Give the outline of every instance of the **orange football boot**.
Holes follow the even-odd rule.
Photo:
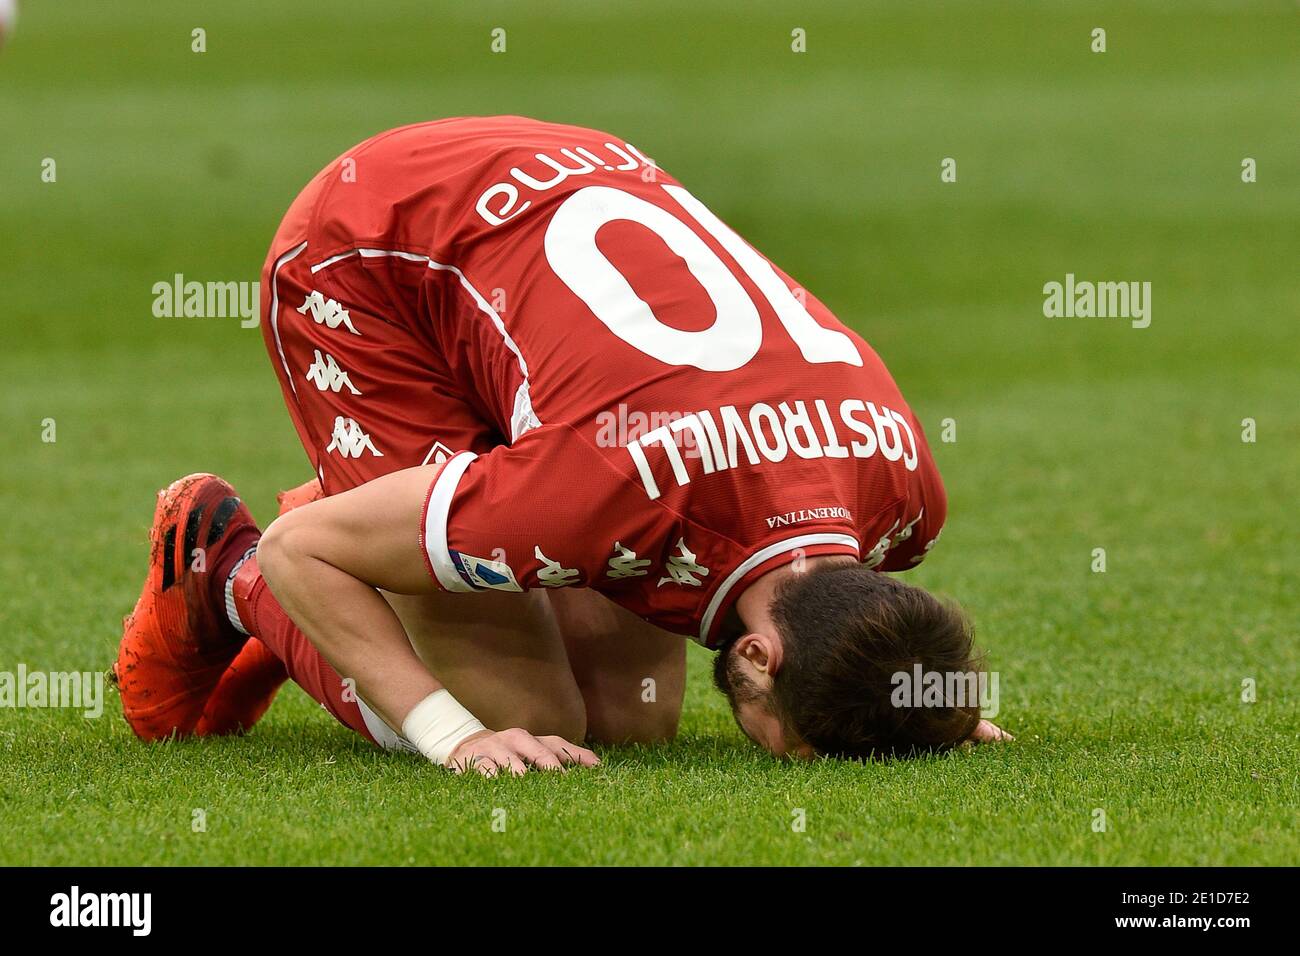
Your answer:
[[[249,511],[228,483],[214,475],[202,473],[182,477],[160,492],[150,533],[151,549],[149,569],[144,587],[132,613],[124,619],[124,632],[111,674],[120,691],[125,719],[139,738],[150,741],[192,733],[214,688],[246,639],[229,624],[224,606],[213,599],[208,569],[217,567],[219,553],[241,540],[255,545],[257,528]]]
[[[270,707],[278,691],[289,677],[284,664],[257,637],[250,637],[235,659],[226,669],[215,689],[209,697],[194,732],[197,737],[238,734],[251,729]]]
[[[195,728],[195,734],[199,736],[236,734],[251,729],[270,707],[279,689],[289,677],[282,662],[256,637],[251,637],[228,668],[208,700],[202,716]],[[319,481],[314,480],[291,490],[281,492],[277,497],[280,515],[324,496]]]

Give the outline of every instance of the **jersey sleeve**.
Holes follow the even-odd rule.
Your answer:
[[[909,413],[917,450],[918,466],[909,479],[906,500],[901,503],[892,526],[881,529],[875,540],[866,541],[865,562],[886,572],[905,571],[922,562],[938,540],[947,516],[947,501],[945,488],[925,438],[920,422]]]
[[[501,446],[480,457],[465,451],[447,460],[431,484],[423,514],[421,541],[429,571],[441,589],[456,592],[565,587],[610,588],[625,579],[645,576],[673,532],[672,515],[648,502],[644,493],[565,425],[545,426],[528,433],[512,446]]]

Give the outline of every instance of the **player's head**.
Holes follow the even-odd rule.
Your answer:
[[[979,723],[979,695],[941,691],[926,694],[916,675],[938,675],[944,689],[971,687],[979,670],[970,624],[960,609],[922,590],[852,562],[827,564],[789,576],[776,588],[769,610],[771,626],[739,637],[722,649],[715,661],[715,683],[728,697],[738,723],[747,736],[777,755],[810,757],[816,754],[853,758],[904,756],[947,749],[969,738]]]

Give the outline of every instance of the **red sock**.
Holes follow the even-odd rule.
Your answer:
[[[225,585],[236,563],[241,560],[246,552],[257,545],[261,534],[256,527],[246,525],[238,529],[234,534],[222,541],[208,577],[209,597],[213,607],[220,609],[225,607]],[[226,632],[233,642],[243,644],[246,635],[241,634],[228,622],[225,614],[219,613],[217,617],[225,623]]]
[[[284,663],[290,678],[318,702],[340,722],[373,743],[378,743],[367,727],[356,697],[355,689],[345,684],[331,665],[326,661],[304,633],[293,622],[267,587],[254,555],[237,572],[233,587],[236,609],[245,628],[255,635]]]

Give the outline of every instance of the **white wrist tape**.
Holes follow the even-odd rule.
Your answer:
[[[465,738],[486,728],[444,688],[431,694],[416,705],[402,723],[402,735],[421,753],[433,763],[446,767],[453,751]]]

